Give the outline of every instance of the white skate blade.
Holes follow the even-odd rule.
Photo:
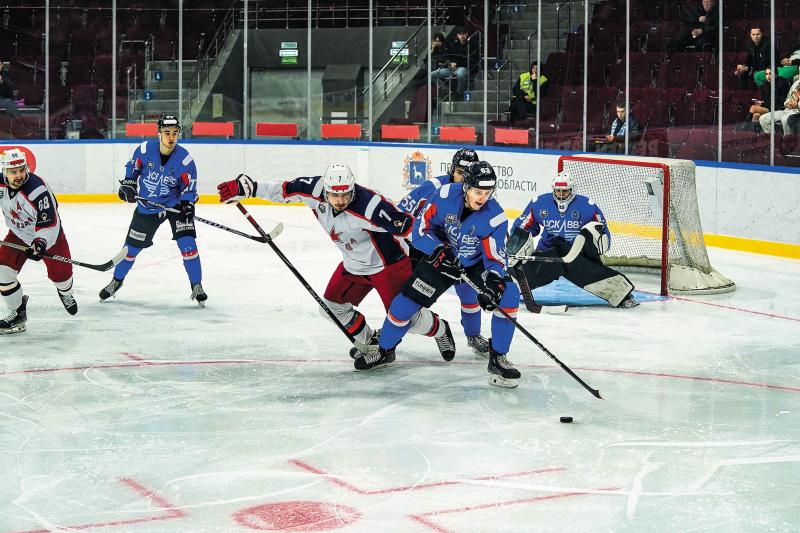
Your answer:
[[[488,379],[489,385],[501,388],[513,389],[518,387],[519,381],[518,379],[506,379],[501,376],[494,374],[490,374]]]
[[[22,332],[26,331],[26,324],[24,323],[5,329],[0,329],[0,335],[11,334]]]

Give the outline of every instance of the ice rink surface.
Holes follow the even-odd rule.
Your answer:
[[[97,295],[112,274],[75,268],[79,315],[67,316],[41,265],[28,263],[20,278],[29,297],[27,333],[0,338],[0,532],[93,531],[144,533],[277,531],[484,532],[496,531],[735,532],[800,532],[800,261],[710,249],[713,265],[739,285],[734,293],[646,302],[634,309],[576,308],[563,315],[534,315],[520,311],[520,322],[606,399],[596,400],[525,338],[516,334],[509,357],[524,374],[518,390],[494,389],[487,384],[486,362],[466,349],[456,296],[446,293],[434,308],[452,323],[459,351],[453,363],[443,363],[431,338],[409,336],[399,347],[396,366],[368,373],[354,372],[346,339],[318,314],[315,302],[267,246],[197,224],[208,306],[202,310],[189,300],[189,283],[167,226],[161,228],[153,248],[143,251],[116,298],[100,304]],[[277,244],[320,293],[340,258],[334,247],[306,208],[251,206],[250,210],[266,229],[281,219],[286,227]],[[60,209],[74,259],[104,262],[121,248],[132,206],[64,204]],[[199,205],[198,215],[250,231],[242,215],[232,206]],[[374,327],[380,327],[385,312],[374,294],[360,307]],[[656,277],[633,276],[639,290],[656,291]],[[564,414],[575,418],[572,424],[558,423]]]

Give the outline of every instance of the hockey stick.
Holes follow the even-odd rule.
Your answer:
[[[123,246],[119,253],[110,260],[101,264],[92,264],[79,261],[55,254],[44,252],[42,256],[53,260],[78,266],[102,272],[108,271],[124,259],[128,251],[127,247]],[[22,251],[28,251],[30,247],[4,241],[0,240],[0,246],[4,246]]]
[[[587,239],[581,233],[575,237],[572,243],[569,252],[562,257],[557,257],[537,255],[518,255],[510,254],[509,258],[525,262],[527,261],[538,262],[567,264],[572,263],[578,256],[581,252]]]
[[[587,384],[568,367],[553,354],[524,327],[498,304],[496,308],[520,331],[543,351],[547,355],[552,359],[566,372],[584,387],[588,391],[594,396],[599,399],[603,399],[598,390],[592,388]],[[481,288],[464,274],[462,274],[461,279],[480,294],[484,294]]]
[[[554,305],[544,306],[536,303],[529,285],[522,269],[519,265],[515,265],[513,269],[523,300],[528,311],[537,314],[559,314],[567,312],[569,306],[565,305]]]
[[[263,237],[250,235],[240,231],[210,220],[195,215],[193,218],[198,221],[211,226],[258,242],[265,243],[266,241]],[[180,213],[180,210],[168,207],[162,204],[137,196],[135,198],[140,201],[153,207],[164,209],[166,211],[176,213]],[[283,228],[282,223],[270,232],[271,237],[274,238],[279,235]],[[273,235],[271,233],[278,231]]]
[[[325,302],[311,286],[278,247],[274,244],[270,235],[265,232],[254,218],[249,213],[241,203],[236,202],[236,206],[272,249],[284,263],[326,313],[333,322],[350,341],[355,346],[358,348],[357,342],[355,338],[338,319]]]

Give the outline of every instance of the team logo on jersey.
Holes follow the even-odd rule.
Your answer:
[[[403,161],[403,171],[402,186],[406,189],[412,189],[421,184],[432,177],[432,166],[430,158],[426,157],[419,151],[415,151],[410,156],[406,156]]]
[[[148,168],[153,169],[154,167],[154,163],[152,162],[148,162]]]
[[[457,219],[457,216],[454,214],[448,214],[445,218],[445,223],[452,224],[456,223]]]
[[[335,232],[335,227],[332,227],[330,232],[329,234],[333,242],[342,242],[341,237],[340,239],[341,233],[342,232]]]
[[[540,215],[542,218],[546,218],[548,215],[548,210],[544,209],[541,209],[540,211]]]
[[[572,218],[576,220],[578,220],[580,217],[580,215],[578,211],[577,210],[573,210],[572,213]]]
[[[324,214],[326,211],[326,206],[323,202],[318,205],[318,209],[320,213]]]

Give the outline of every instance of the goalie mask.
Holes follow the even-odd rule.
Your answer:
[[[552,186],[554,199],[557,205],[559,212],[563,215],[566,211],[568,206],[575,197],[573,181],[570,175],[567,171],[561,171],[553,181]]]
[[[323,176],[324,199],[337,211],[343,211],[352,200],[354,195],[355,185],[355,178],[350,168],[344,164],[334,164],[327,167]],[[332,198],[328,195],[334,195]],[[347,197],[342,196],[347,194]]]

